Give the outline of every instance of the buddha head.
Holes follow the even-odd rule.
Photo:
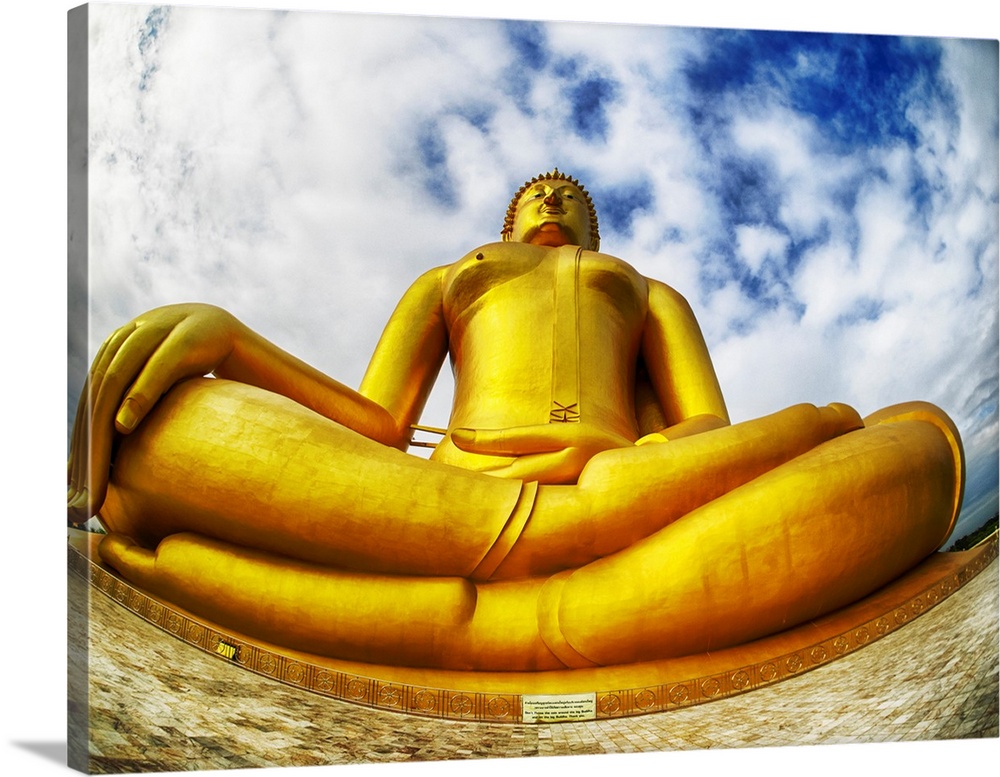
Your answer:
[[[568,244],[579,245],[594,251],[599,249],[599,235],[597,214],[590,195],[576,179],[554,168],[551,172],[543,173],[524,183],[513,197],[508,207],[501,236],[504,241],[525,242],[541,245],[555,246]]]

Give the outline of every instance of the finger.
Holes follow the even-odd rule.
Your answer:
[[[107,337],[99,348],[92,362],[84,383],[77,406],[70,445],[68,480],[74,492],[85,489],[87,485],[87,470],[91,459],[89,450],[93,408],[93,399],[96,395],[95,382],[98,386],[110,359],[106,354],[115,352],[135,327],[134,323],[117,330]]]
[[[71,492],[68,496],[68,502],[77,505],[81,511],[89,501],[87,497],[88,491],[93,497],[103,499],[107,478],[107,463],[94,465],[94,457],[92,447],[93,421],[94,374],[88,373],[81,394],[75,416],[68,463],[68,480]],[[94,511],[100,505],[94,505]]]
[[[124,397],[116,418],[116,424],[121,431],[130,431],[136,427],[165,392],[177,383],[187,378],[204,375],[216,368],[225,355],[226,347],[220,338],[205,339],[204,332],[198,332],[198,324],[189,318],[180,323],[156,346]]]
[[[132,386],[146,367],[150,356],[170,334],[171,329],[167,326],[144,325],[135,328],[125,341],[119,346],[104,370],[94,376],[100,379],[100,384],[94,386],[95,397],[93,411],[94,429],[111,428],[112,424],[121,432],[126,434],[133,430],[142,416],[149,409],[146,405],[133,424],[119,424],[115,422],[124,402],[132,393]]]
[[[455,429],[452,433],[452,440],[457,447],[468,452],[496,455],[525,455],[558,451],[567,447],[570,441],[564,429],[555,426],[543,425],[494,430],[476,430],[464,428]]]
[[[90,422],[89,389],[89,375],[85,380],[76,409],[69,449],[67,480],[70,491],[68,499],[72,499],[78,486],[82,486],[84,477],[80,470],[81,448],[87,447],[89,435],[86,430]]]
[[[86,520],[99,509],[106,495],[114,436],[113,415],[117,412],[124,386],[128,385],[142,362],[142,355],[166,334],[162,327],[142,326],[134,321],[112,332],[101,345],[94,359],[78,404],[72,436],[68,466],[68,508],[76,520]]]
[[[78,422],[75,426],[72,456],[74,471],[72,478],[76,486],[76,493],[71,502],[71,508],[79,514],[88,511],[92,514],[100,508],[106,495],[115,429],[114,419],[125,391],[145,362],[145,355],[164,334],[153,327],[137,327],[131,324],[111,336],[88,378],[88,384],[85,390],[87,410],[78,410]]]
[[[137,329],[135,321],[115,331],[103,342],[94,359],[88,374],[89,386],[89,391],[92,403],[101,390],[104,378],[119,351]]]
[[[79,493],[85,489],[87,484],[86,466],[82,466],[81,459],[87,460],[87,452],[79,452],[71,447],[67,463],[67,482],[68,490],[67,499],[68,503],[73,503]],[[81,420],[74,423],[74,437],[76,437],[76,426],[81,425],[85,422]],[[86,441],[86,435],[79,436]],[[82,447],[86,448],[86,442]]]
[[[587,460],[586,454],[578,448],[568,448],[557,451],[524,456],[505,466],[483,471],[487,474],[507,479],[516,479],[530,482],[534,481],[544,484],[563,485],[576,483],[580,472]]]
[[[72,502],[77,510],[89,509],[83,505],[91,505],[96,512],[103,500],[106,488],[113,435],[113,428],[107,399],[103,406],[97,401],[102,392],[107,396],[105,379],[116,355],[136,330],[137,324],[133,322],[112,333],[101,345],[89,371],[77,410],[71,446],[71,460],[73,464],[73,472],[70,479],[77,489]]]
[[[71,519],[78,523],[84,522],[95,513],[103,501],[107,485],[109,461],[102,464],[100,457],[95,463],[95,456],[92,444],[91,397],[90,380],[89,375],[81,395],[74,422],[73,435],[68,463],[68,478],[69,484],[67,502]]]
[[[75,524],[83,524],[97,512],[91,509],[91,502],[88,497],[88,493],[85,488],[83,491],[78,492],[72,500],[68,500],[67,507],[67,512],[69,520]]]
[[[191,328],[186,320],[178,324],[176,315],[149,315],[117,330],[103,343],[94,361],[75,424],[69,466],[70,491],[67,499],[75,511],[98,510],[106,493],[115,430],[126,435],[136,428],[163,393],[176,382],[201,370],[199,359],[204,358],[189,341]]]

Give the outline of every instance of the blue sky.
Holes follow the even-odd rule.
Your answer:
[[[759,416],[797,402],[848,402],[864,415],[890,403],[922,398],[942,406],[960,425],[969,458],[969,504],[984,499],[995,510],[997,477],[997,48],[996,41],[590,24],[97,5],[91,7],[90,244],[90,355],[110,330],[151,306],[195,299],[226,307],[267,337],[350,385],[357,385],[386,318],[412,278],[498,236],[509,195],[523,180],[554,165],[581,178],[594,196],[601,220],[602,248],[684,293],[704,329],[734,421]],[[444,373],[423,420],[443,426],[450,406],[450,381]],[[70,365],[70,409],[86,358]]]

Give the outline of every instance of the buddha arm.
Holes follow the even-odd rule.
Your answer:
[[[242,327],[230,354],[213,372],[216,376],[258,387],[284,396],[371,439],[388,444],[394,444],[396,424],[385,408],[288,353],[246,327]]]
[[[280,349],[245,327],[236,340],[231,354],[215,372],[217,376],[260,387],[283,395],[371,439],[405,450],[410,439],[410,426],[417,421],[436,378],[448,347],[448,336],[443,317],[441,283],[443,267],[424,274],[407,290],[390,319],[374,352],[359,391],[354,391]]]
[[[391,420],[390,437],[381,441],[405,450],[411,438],[410,426],[418,420],[439,372],[449,346],[448,332],[444,317],[442,284],[446,268],[439,267],[425,273],[412,284],[398,304],[380,338],[359,389],[360,397],[384,409]]]
[[[211,373],[280,394],[370,438],[385,442],[396,441],[396,424],[387,410],[272,344],[220,308],[203,304],[183,304],[163,307],[144,313],[109,336],[94,359],[76,416],[70,448],[68,506],[74,520],[86,520],[102,506],[106,494],[115,431],[127,435],[134,431],[171,387],[186,379]]]
[[[642,354],[653,388],[666,416],[669,426],[658,434],[663,438],[674,439],[728,425],[729,417],[718,381],[701,330],[687,301],[673,289],[657,281],[648,280],[648,313],[643,333]]]

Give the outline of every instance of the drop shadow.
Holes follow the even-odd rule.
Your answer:
[[[67,765],[67,743],[64,739],[63,741],[11,741],[11,745],[29,752],[60,765],[64,766]]]

